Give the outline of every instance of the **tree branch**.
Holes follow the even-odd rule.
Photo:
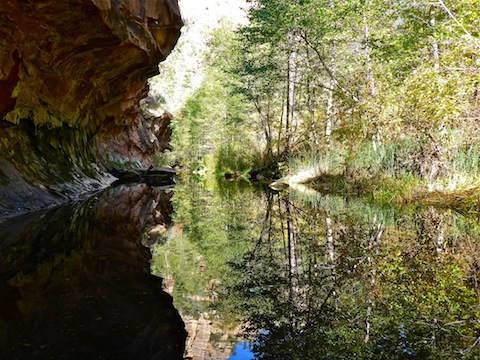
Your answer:
[[[359,100],[355,95],[351,94],[348,90],[341,86],[330,69],[325,62],[321,54],[318,49],[314,46],[310,42],[305,35],[306,34],[300,34],[301,37],[305,42],[316,54],[322,66],[325,70],[330,78],[338,89],[340,89],[342,93],[349,97],[356,102],[359,102]]]
[[[440,5],[454,21],[458,26],[462,29],[469,39],[473,40],[476,46],[480,48],[479,41],[479,40],[471,35],[471,34],[460,22],[450,10],[448,9],[443,0],[438,0],[438,2]]]

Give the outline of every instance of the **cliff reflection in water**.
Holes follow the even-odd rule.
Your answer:
[[[68,205],[48,212],[32,214],[10,220],[0,225],[0,359],[182,359],[186,335],[183,322],[173,306],[171,297],[162,290],[162,280],[150,274],[150,250],[141,242],[146,228],[170,224],[171,192],[143,185],[111,188],[84,202]]]
[[[376,208],[356,199],[348,199],[302,190],[277,193],[248,185],[217,183],[180,183],[173,192],[143,185],[111,188],[86,201],[43,213],[32,214],[0,224],[0,359],[209,359],[226,360],[237,343],[248,342],[252,347],[246,355],[262,359],[480,359],[480,263],[479,219],[435,208],[414,209],[409,212]],[[164,284],[149,271],[164,278]],[[183,320],[189,332],[187,340]]]
[[[176,188],[173,200],[175,225],[154,251],[153,271],[167,278],[177,308],[185,319],[208,319],[210,343],[187,345],[192,359],[227,359],[229,350],[239,341],[249,341],[256,359],[480,359],[480,304],[479,297],[480,255],[479,219],[433,208],[416,209],[409,212],[375,208],[358,200],[298,191],[275,193],[237,184],[180,184]]]

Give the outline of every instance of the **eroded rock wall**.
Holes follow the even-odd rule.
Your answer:
[[[95,145],[98,136],[107,147],[110,139],[138,125],[138,103],[148,92],[146,80],[158,72],[158,63],[166,58],[176,43],[182,24],[177,0],[7,0],[0,3],[0,219],[7,214],[12,214],[101,187],[110,180],[97,165]]]
[[[171,131],[169,126],[172,119],[171,115],[167,112],[160,114],[146,110],[143,114],[139,114],[132,125],[125,129],[117,127],[115,132],[101,134],[96,137],[96,147],[98,157],[106,167],[130,168],[141,167],[145,168],[154,162],[154,155],[172,149],[170,145]]]

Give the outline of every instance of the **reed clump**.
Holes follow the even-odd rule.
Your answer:
[[[464,213],[478,213],[480,209],[480,164],[478,146],[459,141],[457,133],[453,141],[448,139],[440,146],[438,142],[428,142],[423,139],[408,139],[384,144],[376,149],[369,143],[362,143],[354,149],[331,149],[325,153],[298,157],[289,161],[289,174],[285,178],[290,182],[308,184],[319,192],[350,197],[360,197],[370,202],[380,205],[391,205],[400,207],[423,206],[432,206],[452,209]]]

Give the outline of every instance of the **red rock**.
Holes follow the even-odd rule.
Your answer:
[[[46,123],[52,126],[61,126],[64,122],[71,126],[81,125],[96,131],[109,129],[103,124],[107,116],[115,117],[115,124],[127,125],[135,119],[139,100],[147,94],[146,79],[158,73],[158,63],[166,58],[176,43],[182,23],[177,2],[173,0],[154,1],[110,0],[72,0],[64,1],[42,0],[0,2],[0,49],[0,84],[1,88],[0,109],[6,120],[15,123],[26,117],[33,117],[35,125]]]
[[[103,186],[102,173],[94,164],[95,143],[102,144],[112,150],[115,146],[121,152],[125,146],[143,151],[156,151],[163,148],[151,135],[139,116],[138,102],[148,94],[147,79],[158,73],[158,63],[166,58],[175,45],[183,25],[176,0],[2,0],[0,4],[0,163],[8,164],[5,168],[12,166],[16,170],[3,176],[0,168],[0,200],[8,193],[9,204],[0,201],[0,220],[3,211],[21,208],[29,199],[24,194],[31,192],[33,187],[40,192],[49,189],[49,195],[60,193],[67,197]],[[18,173],[25,186],[21,189],[12,186]],[[145,139],[153,139],[153,144],[139,143]],[[15,203],[16,193],[20,196]],[[118,141],[121,136],[125,141]]]

